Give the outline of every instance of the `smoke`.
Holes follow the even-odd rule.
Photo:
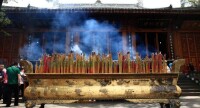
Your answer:
[[[40,45],[38,40],[37,39],[33,39],[35,40],[31,43],[26,45],[22,48],[21,47],[19,51],[20,55],[20,58],[23,59],[27,59],[31,61],[38,60],[42,55],[42,47]]]
[[[74,52],[80,54],[82,54],[82,51],[77,44],[75,45],[70,49]]]
[[[51,32],[45,32],[35,33],[31,35],[31,39],[29,39],[29,44],[25,45],[24,46],[24,47],[20,49],[20,53],[21,57],[26,58],[29,60],[38,60],[42,55],[42,54],[46,53],[51,55],[53,53],[69,53],[70,50],[80,54],[83,53],[87,56],[91,54],[92,51],[96,52],[96,54],[106,54],[111,53],[113,58],[113,59],[117,59],[117,56],[118,52],[122,52],[125,54],[128,50],[131,54],[131,58],[134,58],[135,52],[135,48],[132,47],[132,43],[131,45],[128,44],[133,42],[133,40],[129,41],[130,39],[124,37],[117,27],[109,22],[110,21],[103,21],[97,20],[94,18],[84,13],[67,13],[59,11],[52,15],[44,15],[48,18],[45,19],[53,19],[50,23],[49,31],[53,31]],[[127,42],[125,43],[123,42],[124,38]]]

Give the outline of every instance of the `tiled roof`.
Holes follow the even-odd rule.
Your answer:
[[[38,8],[30,6],[31,7],[7,7],[3,6],[2,9],[6,10],[7,12],[11,12],[30,13],[34,12],[32,13],[54,12],[80,12],[97,13],[148,13],[153,14],[151,13],[160,14],[196,14],[200,15],[200,8],[173,8],[169,6],[169,7],[164,8],[160,8],[150,9],[141,7],[136,4],[107,4],[97,3],[97,2],[94,4],[58,4],[56,8],[49,9],[45,8]]]
[[[136,4],[108,4],[96,3],[94,4],[59,4],[58,7],[60,9],[141,9],[144,8]]]

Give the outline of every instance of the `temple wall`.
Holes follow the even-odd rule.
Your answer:
[[[33,36],[39,33],[41,34],[42,39],[41,43],[42,47],[42,52],[45,53],[46,51],[44,44],[47,42],[48,35],[47,31],[43,32],[42,31],[29,33],[22,31],[12,30],[10,30],[14,32],[9,32],[11,36],[5,36],[1,34],[0,39],[0,44],[1,42],[0,49],[0,60],[4,62],[3,63],[7,65],[7,66],[11,64],[12,62],[20,59],[20,53],[19,55],[20,48],[24,47],[23,46],[28,44],[29,40],[28,36],[31,35]],[[200,32],[188,32],[181,31],[177,32],[173,32],[172,36],[173,38],[173,48],[174,58],[186,58],[186,63],[192,62],[196,68],[197,69],[199,70],[200,58],[200,44],[197,42],[200,42]],[[137,43],[136,39],[136,34],[137,30],[133,30],[135,31],[122,31],[123,41],[123,50],[121,51],[125,51],[128,49],[124,49],[127,47],[124,47],[126,45],[128,45],[126,36],[131,35],[132,39],[131,44],[132,42],[132,46],[137,47],[136,43]],[[72,35],[70,31],[62,31],[60,32],[56,32],[56,35],[54,32],[53,36],[55,37],[59,35],[59,33],[65,37],[65,43],[63,50],[67,53],[70,51],[71,39],[70,35]],[[74,43],[78,44],[80,41],[80,33],[78,32],[74,32],[76,33],[72,34],[76,37],[73,39]],[[56,43],[56,38],[54,38],[53,43],[51,47],[52,47],[53,52],[57,52],[54,47]],[[168,50],[167,54],[169,55],[169,60],[171,56],[171,51],[169,47]],[[111,47],[110,45],[112,44],[108,43],[107,46],[107,50],[109,51]],[[145,37],[145,44],[149,45],[148,44],[149,41]],[[143,31],[138,31],[141,32],[148,33],[148,29]],[[32,52],[26,52],[26,54],[29,54],[35,51],[33,48]],[[158,45],[158,41],[155,42],[157,42],[155,47],[159,47]],[[155,31],[155,33],[160,33],[157,31]],[[169,43],[168,39],[167,41],[166,39],[167,43]],[[109,42],[109,39],[106,41]],[[53,31],[50,32],[53,33]],[[109,33],[106,34],[109,35]]]
[[[12,32],[8,33],[10,34],[9,36],[5,36],[1,34],[0,37],[0,44],[1,42],[0,49],[0,61],[4,63],[4,64],[8,66],[9,65],[13,62],[11,61],[15,61],[19,59],[19,50],[22,45],[25,41],[23,34],[24,33],[18,32]]]
[[[200,32],[185,32],[181,31],[183,32],[177,32],[174,37],[174,48],[175,56],[179,58],[184,58],[186,59],[186,63],[192,63],[196,68],[194,69],[200,70],[200,43],[199,45],[200,39]]]

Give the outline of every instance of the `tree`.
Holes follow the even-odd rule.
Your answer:
[[[181,7],[200,7],[200,0],[181,0]]]
[[[4,30],[3,29],[4,26],[11,24],[11,20],[7,17],[6,16],[5,12],[4,11],[0,11],[0,32],[4,33],[3,34],[8,36],[10,34],[8,33]]]
[[[0,0],[0,11],[2,6],[3,0]]]
[[[191,7],[200,7],[200,0],[188,0],[188,1],[191,5]]]

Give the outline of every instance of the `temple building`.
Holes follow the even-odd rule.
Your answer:
[[[4,28],[11,36],[3,36],[6,34],[0,33],[0,58],[4,63],[8,65],[14,61],[22,58],[34,61],[38,59],[44,53],[50,54],[55,53],[67,53],[71,50],[77,51],[84,53],[95,51],[101,53],[108,53],[110,52],[117,55],[117,52],[121,52],[125,53],[129,51],[134,56],[135,52],[139,52],[143,58],[147,55],[149,56],[155,52],[161,52],[167,55],[167,60],[171,60],[179,58],[186,58],[187,63],[192,62],[195,67],[199,69],[200,65],[200,42],[200,8],[174,8],[171,6],[164,8],[148,9],[144,8],[137,4],[104,4],[97,0],[97,2],[93,4],[57,4],[57,8],[51,9],[39,8],[28,6],[27,8],[21,7],[1,7],[5,11],[8,17],[11,19],[12,23]]]

